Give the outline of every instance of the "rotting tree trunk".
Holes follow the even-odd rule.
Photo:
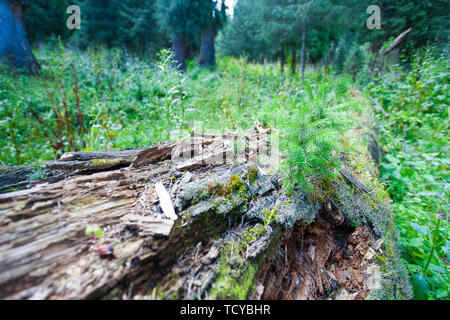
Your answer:
[[[58,166],[69,178],[37,185],[29,189],[0,195],[0,299],[96,299],[100,298],[143,299],[328,299],[363,299],[373,296],[384,279],[377,266],[375,256],[383,256],[381,249],[385,236],[381,239],[367,222],[356,227],[349,222],[342,204],[330,199],[322,203],[311,201],[299,190],[287,196],[280,188],[281,180],[276,174],[264,173],[254,162],[257,158],[255,152],[267,144],[267,134],[271,131],[256,124],[250,133],[244,155],[237,155],[233,164],[223,163],[224,155],[234,148],[235,134],[193,136],[195,140],[157,145],[146,149],[65,154],[58,161],[47,164],[47,168]],[[369,190],[346,171],[350,185],[342,184],[336,191],[354,186],[361,190]],[[88,226],[98,225],[103,232],[100,238],[85,233]],[[254,287],[241,287],[244,295],[236,295],[232,289],[252,281]],[[359,211],[364,197],[362,193],[348,204],[357,203]],[[176,217],[167,213],[171,206],[175,209]],[[203,155],[195,155],[198,150],[204,150]],[[78,161],[78,166],[64,164]]]
[[[337,41],[338,40],[334,40],[333,42],[331,56],[331,65],[333,69],[335,67],[336,57]]]
[[[186,41],[184,37],[182,36],[178,36],[173,40],[172,49],[174,56],[174,60],[173,67],[178,69],[181,71],[186,71],[186,66],[185,62],[186,58]]]
[[[23,22],[23,13],[27,6],[27,2],[22,0],[0,0],[0,61],[16,68],[25,68],[31,71],[35,75],[39,75],[40,67],[31,49],[26,33]]]
[[[211,24],[203,33],[202,35],[200,53],[198,62],[201,67],[216,67],[215,52],[215,25]]]

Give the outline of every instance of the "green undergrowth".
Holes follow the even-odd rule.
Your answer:
[[[381,178],[388,188],[399,234],[403,257],[407,262],[413,285],[416,299],[449,299],[450,295],[449,291],[450,277],[448,267],[450,248],[448,205],[450,198],[448,144],[449,122],[448,108],[450,101],[448,57],[439,55],[432,50],[417,53],[412,63],[394,67],[392,71],[364,83],[367,94],[376,100],[383,109],[377,106],[377,121],[384,150],[381,166]]]

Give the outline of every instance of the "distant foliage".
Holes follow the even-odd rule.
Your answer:
[[[38,42],[42,42],[59,37],[64,40],[66,40],[71,36],[73,32],[67,28],[66,23],[67,16],[66,11],[71,2],[67,0],[35,0],[31,2],[31,6],[25,11],[24,18],[25,28],[27,32],[28,39],[33,43]]]
[[[347,58],[348,52],[347,45],[345,41],[344,40],[340,40],[336,50],[335,65],[335,69],[338,73],[342,73],[344,70],[344,66]]]
[[[363,50],[361,48],[356,42],[351,48],[347,56],[344,66],[344,71],[355,79],[358,74],[362,71],[366,63]]]

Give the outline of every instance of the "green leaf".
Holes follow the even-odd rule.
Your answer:
[[[96,225],[88,225],[85,230],[85,234],[88,236],[91,236],[93,233],[98,239],[102,239],[101,238],[103,234],[103,232],[102,230],[98,224],[94,224]]]
[[[430,294],[430,287],[428,283],[424,278],[423,275],[417,274],[413,274],[411,278],[414,290],[414,299],[419,300],[428,300],[428,298]]]

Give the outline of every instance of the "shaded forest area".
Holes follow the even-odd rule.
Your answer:
[[[71,152],[113,151],[126,149],[141,150],[155,144],[174,140],[173,130],[194,133],[195,123],[201,122],[204,128],[218,132],[233,132],[252,129],[257,119],[263,128],[279,130],[283,162],[277,176],[280,186],[271,196],[306,194],[311,203],[321,203],[317,221],[308,228],[290,225],[296,235],[312,235],[317,225],[328,230],[322,223],[323,212],[340,212],[355,234],[376,234],[373,239],[382,241],[384,252],[373,257],[386,279],[385,292],[376,297],[385,299],[449,299],[449,263],[450,256],[448,147],[449,117],[449,1],[289,0],[238,0],[232,9],[231,2],[215,0],[83,0],[71,2],[64,0],[0,0],[0,181],[5,203],[16,197],[17,190],[28,189],[58,176],[47,163]],[[276,204],[259,218],[259,224],[233,225],[232,240],[222,237],[218,248],[204,244],[203,253],[218,249],[217,268],[213,277],[220,287],[202,288],[206,294],[194,298],[254,298],[259,285],[269,288],[282,279],[272,277],[269,266],[293,273],[295,258],[283,268],[277,262],[243,259],[237,271],[229,260],[235,245],[246,249],[249,243],[271,242],[285,231],[277,222],[285,219]],[[285,297],[322,298],[335,295],[360,298],[375,297],[353,286],[327,294],[320,290],[303,295],[291,286]],[[193,298],[190,287],[173,296],[174,279],[158,284],[160,298]],[[80,7],[80,29],[68,29],[67,20],[75,12],[66,9],[74,4]],[[370,216],[390,212],[395,221],[395,228],[373,222]],[[258,297],[280,298],[282,293],[268,289]],[[280,242],[280,250],[295,245],[291,236]],[[184,185],[162,172],[164,184]],[[9,237],[0,238],[0,252],[9,248]],[[6,204],[0,210],[6,220],[14,210]],[[118,169],[97,158],[96,168]],[[343,186],[353,178],[362,181],[362,187],[353,181],[351,192]],[[190,180],[205,179],[205,172],[199,169]],[[14,182],[10,173],[21,172],[23,177]],[[244,212],[252,211],[253,203],[246,200]],[[410,293],[404,279],[404,273],[413,287]],[[332,227],[336,239],[340,237],[339,228]],[[109,234],[98,241],[113,241]],[[149,296],[144,285],[139,295]],[[129,175],[142,174],[132,168]],[[342,174],[342,167],[353,173]],[[197,221],[189,216],[182,221]],[[329,259],[338,259],[334,252]],[[257,175],[264,181],[265,173]]]

